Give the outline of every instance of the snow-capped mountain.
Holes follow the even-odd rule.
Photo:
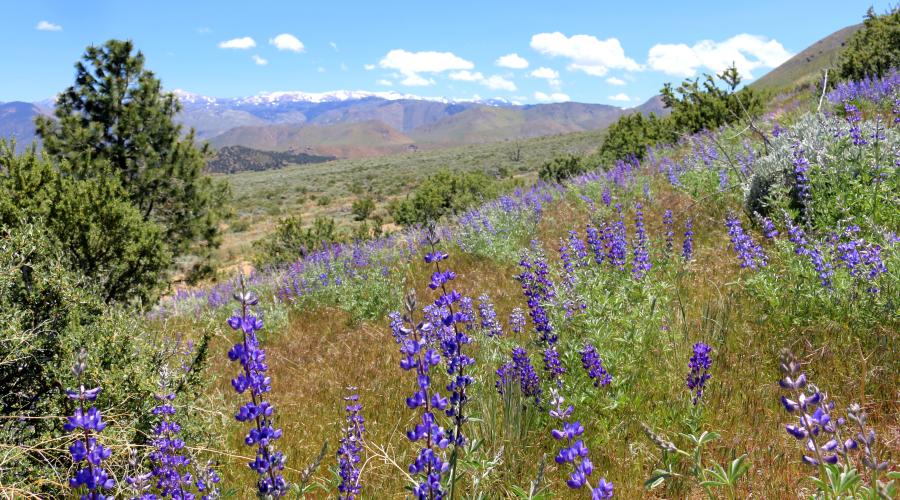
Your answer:
[[[313,104],[343,102],[370,99],[379,99],[388,101],[411,100],[435,102],[447,104],[460,103],[476,103],[495,106],[503,106],[514,105],[512,101],[499,97],[484,99],[479,97],[465,98],[430,97],[392,91],[379,92],[356,90],[339,90],[324,92],[285,91],[260,92],[254,96],[226,98],[219,98],[206,96],[179,89],[173,91],[184,105],[263,106],[272,106],[290,103],[308,103]]]

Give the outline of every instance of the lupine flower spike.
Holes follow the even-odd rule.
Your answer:
[[[711,376],[709,372],[711,365],[711,359],[710,357],[711,347],[703,342],[698,342],[694,344],[693,353],[689,361],[688,366],[690,371],[686,379],[687,388],[692,392],[692,402],[695,406],[702,399],[706,383]]]
[[[247,465],[259,475],[257,483],[258,494],[265,498],[281,497],[287,493],[288,485],[281,473],[285,465],[285,459],[282,453],[276,450],[274,444],[282,435],[281,429],[275,429],[273,419],[274,407],[262,398],[271,390],[271,379],[266,373],[268,369],[265,352],[260,346],[256,334],[263,326],[262,320],[251,313],[249,308],[258,304],[258,298],[244,288],[243,278],[241,281],[241,291],[235,294],[235,298],[241,305],[240,315],[234,314],[227,322],[233,330],[241,332],[241,340],[228,351],[229,358],[240,363],[241,371],[232,381],[232,385],[238,394],[248,393],[250,401],[241,406],[235,417],[239,422],[250,422],[253,426],[246,436],[244,441],[247,445],[256,447],[256,458]]]
[[[343,430],[343,436],[340,441],[340,446],[337,453],[341,482],[338,488],[339,492],[338,499],[343,500],[354,500],[361,491],[359,465],[362,446],[363,433],[365,432],[364,419],[361,414],[361,407],[355,387],[348,387],[349,395],[343,398],[346,402],[346,425]]]
[[[586,431],[579,421],[572,422],[568,421],[575,409],[570,405],[563,407],[564,399],[554,392],[551,402],[553,406],[549,413],[554,418],[559,420],[562,425],[562,429],[553,429],[551,434],[553,438],[564,443],[564,447],[557,454],[555,461],[560,465],[571,464],[573,468],[566,483],[570,489],[577,490],[587,486],[593,500],[613,498],[613,484],[602,478],[598,481],[596,488],[591,486],[590,477],[593,472],[593,465],[588,457],[589,451],[583,440],[578,438]]]
[[[76,432],[76,441],[69,448],[72,459],[76,466],[76,473],[69,481],[69,486],[79,493],[82,499],[91,499],[102,500],[106,498],[106,491],[115,487],[115,480],[102,468],[102,462],[111,456],[111,451],[98,442],[96,437],[106,426],[98,409],[94,405],[85,411],[85,403],[95,401],[102,388],[85,389],[82,380],[86,367],[87,353],[83,349],[77,354],[73,370],[79,389],[67,390],[67,397],[76,402],[76,408],[73,416],[68,417],[68,421],[64,426],[66,432]]]

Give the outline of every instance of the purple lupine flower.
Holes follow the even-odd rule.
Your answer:
[[[607,261],[612,265],[618,268],[619,270],[624,271],[627,257],[627,232],[620,203],[615,206],[619,216],[617,220],[608,227],[607,240]]]
[[[271,379],[266,374],[268,367],[264,350],[260,346],[256,333],[264,326],[262,320],[250,313],[249,308],[258,304],[258,298],[244,289],[243,278],[240,292],[235,294],[235,298],[241,305],[240,315],[233,315],[227,322],[233,330],[241,332],[241,341],[235,344],[228,352],[229,359],[240,363],[241,371],[232,381],[232,385],[238,394],[249,393],[250,401],[241,406],[235,417],[239,422],[251,422],[253,426],[246,436],[244,441],[247,445],[256,447],[256,458],[247,465],[259,475],[257,483],[258,494],[265,496],[279,497],[287,494],[288,484],[281,473],[285,465],[285,457],[281,452],[276,450],[274,444],[282,435],[281,429],[275,429],[273,420],[274,406],[263,398],[271,389]]]
[[[781,127],[779,123],[776,122],[773,127],[772,134],[772,136],[776,138],[780,136],[783,132],[784,133],[785,129]]]
[[[557,350],[555,345],[550,345],[544,349],[543,356],[544,369],[547,373],[550,380],[554,380],[558,386],[562,386],[562,376],[565,374],[566,370],[561,361],[559,353]]]
[[[535,405],[540,405],[542,392],[540,385],[540,380],[525,349],[517,346],[512,351],[512,361],[506,363],[497,370],[497,378],[496,387],[499,393],[503,395],[506,387],[514,382],[518,382],[521,394],[526,398],[533,398]]]
[[[514,308],[510,314],[509,321],[510,329],[512,332],[517,334],[525,331],[526,318],[524,312],[521,308]]]
[[[802,461],[808,465],[815,466],[825,463],[834,464],[838,462],[838,453],[833,453],[834,449],[826,450],[818,443],[817,437],[824,432],[834,433],[836,429],[825,409],[824,395],[814,386],[810,385],[808,392],[804,391],[808,384],[806,374],[799,371],[800,366],[790,353],[783,353],[780,367],[785,377],[778,382],[781,387],[790,391],[791,399],[782,395],[781,402],[787,412],[792,414],[797,411],[798,417],[798,424],[791,424],[784,427],[789,434],[799,440],[804,441],[806,450],[802,456]],[[813,456],[806,455],[811,451]]]
[[[475,380],[465,372],[466,368],[474,363],[474,359],[463,353],[463,347],[473,341],[466,333],[474,324],[474,314],[471,298],[461,296],[456,290],[449,290],[445,285],[455,278],[456,274],[450,270],[442,270],[440,262],[447,259],[449,254],[432,251],[432,256],[437,255],[441,258],[432,257],[431,262],[436,268],[429,286],[433,289],[440,288],[440,294],[433,304],[442,310],[441,324],[448,331],[441,341],[441,349],[444,355],[447,373],[450,379],[446,389],[450,392],[449,405],[444,411],[447,416],[452,418],[454,423],[453,429],[448,432],[448,440],[456,446],[464,446],[467,440],[462,433],[462,425],[467,420],[463,410],[468,401],[467,389]],[[433,250],[436,242],[433,238],[428,237]],[[458,310],[454,310],[454,303],[459,303]],[[438,286],[432,287],[435,282],[439,282]],[[459,327],[465,325],[465,330]]]
[[[531,260],[527,254],[521,259],[519,264],[523,271],[515,277],[521,284],[523,292],[527,299],[527,303],[535,329],[540,335],[541,341],[548,345],[556,342],[558,338],[554,332],[554,328],[546,311],[543,304],[553,299],[555,295],[553,283],[549,278],[549,272],[547,264],[542,255],[538,251]]]
[[[793,155],[794,155],[793,163],[796,191],[798,197],[803,205],[806,206],[806,201],[809,197],[809,182],[808,171],[810,165],[798,143],[795,147]]]
[[[497,318],[496,312],[488,294],[482,294],[478,299],[478,311],[481,321],[481,327],[488,337],[501,337],[503,333],[501,324]]]
[[[611,195],[609,185],[605,185],[601,197],[603,204],[609,207],[611,203]]]
[[[365,432],[364,419],[361,414],[361,407],[358,394],[355,387],[348,387],[349,395],[343,398],[347,403],[345,407],[346,417],[346,425],[343,429],[343,436],[340,440],[340,445],[337,452],[339,475],[342,481],[338,487],[339,495],[339,500],[354,500],[361,491],[359,464],[362,449],[363,433]]]
[[[105,491],[115,487],[115,480],[102,468],[102,462],[111,456],[111,451],[98,442],[96,437],[106,426],[98,409],[94,405],[85,411],[85,402],[94,402],[102,388],[85,389],[82,380],[86,367],[87,352],[82,349],[77,355],[73,369],[79,388],[75,390],[67,390],[67,397],[77,403],[73,416],[69,416],[64,426],[65,432],[75,432],[78,437],[68,450],[77,469],[74,476],[69,479],[69,486],[81,495],[81,498],[102,499],[106,497]]]
[[[603,362],[598,353],[594,345],[590,343],[586,343],[581,351],[582,366],[592,380],[595,387],[607,386],[611,383],[612,377],[603,366]]]
[[[773,221],[770,218],[766,217],[762,219],[762,228],[764,236],[768,239],[773,239],[779,235],[779,232],[776,227]]]
[[[588,250],[585,241],[580,238],[576,230],[570,230],[568,233],[568,246],[571,252],[571,256],[577,268],[578,267],[586,267],[588,264]]]
[[[729,229],[728,233],[731,238],[731,246],[741,261],[741,268],[748,268],[756,270],[767,265],[767,258],[760,245],[753,240],[753,238],[744,231],[739,219],[732,214],[729,214],[726,219],[726,225]]]
[[[808,256],[813,265],[823,287],[826,288],[831,288],[831,279],[833,275],[833,267],[831,263],[825,259],[819,246],[810,244],[806,237],[805,232],[798,226],[793,225],[789,218],[786,218],[786,222],[790,241],[795,244],[795,254],[803,256]]]
[[[415,370],[417,385],[416,391],[406,399],[407,406],[413,410],[423,406],[421,421],[406,433],[411,442],[423,442],[415,460],[409,467],[409,472],[415,476],[413,490],[417,498],[422,500],[443,497],[444,492],[441,482],[441,477],[449,468],[449,463],[443,461],[435,448],[444,449],[450,444],[443,427],[439,425],[433,411],[445,411],[448,407],[450,402],[432,387],[430,373],[432,368],[440,364],[441,356],[426,340],[427,333],[435,329],[434,325],[426,321],[417,324],[413,322],[412,315],[416,308],[414,295],[410,294],[406,299],[406,314],[403,318],[406,325],[402,331],[404,335],[400,349],[402,357],[400,367],[406,371]]]
[[[588,223],[586,230],[587,242],[594,256],[594,260],[598,265],[602,265],[605,257],[603,246],[603,239],[597,229]]]
[[[181,428],[175,418],[176,410],[173,404],[176,395],[167,389],[170,377],[167,368],[161,372],[160,383],[160,393],[153,396],[159,402],[151,413],[159,419],[153,430],[153,438],[151,442],[154,450],[148,455],[153,466],[151,474],[155,481],[155,488],[163,498],[194,498],[188,490],[193,486],[191,475],[187,471],[190,461],[182,452],[186,443],[179,437]]]
[[[673,249],[674,239],[673,214],[671,210],[667,209],[663,215],[663,224],[665,231],[666,246],[665,248],[666,256],[671,255]]]
[[[684,261],[688,262],[692,259],[693,253],[693,238],[694,234],[693,227],[693,219],[689,217],[685,223],[685,229],[682,247],[682,257]]]
[[[719,191],[724,191],[728,189],[729,183],[729,172],[725,169],[720,169],[718,173],[719,183]]]
[[[706,383],[711,376],[709,372],[711,365],[711,359],[709,355],[711,351],[711,347],[703,342],[696,342],[693,347],[693,353],[689,361],[688,366],[690,371],[686,378],[686,382],[687,388],[692,392],[692,402],[695,406],[699,402],[703,395]]]
[[[554,393],[552,401],[553,407],[549,412],[552,417],[558,419],[562,425],[562,429],[553,429],[551,434],[554,439],[563,442],[564,446],[558,453],[555,458],[556,463],[560,465],[571,464],[573,468],[566,483],[570,489],[577,490],[586,486],[590,492],[592,499],[607,499],[613,497],[613,485],[602,477],[595,488],[590,485],[590,477],[593,471],[593,465],[588,457],[589,450],[581,438],[585,430],[580,421],[570,422],[569,420],[575,408],[570,405],[563,407],[564,401],[562,397]]]
[[[635,217],[635,241],[633,245],[632,278],[636,280],[641,280],[650,269],[652,265],[649,259],[649,252],[647,248],[648,242],[644,226],[643,208],[641,203],[637,203]]]
[[[220,490],[218,486],[220,478],[215,469],[212,461],[208,461],[205,466],[197,470],[195,474],[195,484],[201,500],[215,500],[220,498]]]
[[[861,113],[857,107],[849,102],[844,102],[845,118],[850,126],[850,130],[849,131],[853,144],[857,146],[862,146],[868,144],[868,141],[862,137],[861,129],[859,124],[862,119]]]

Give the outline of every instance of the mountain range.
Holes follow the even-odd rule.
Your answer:
[[[430,149],[525,138],[604,128],[627,112],[663,112],[662,104],[657,97],[635,108],[627,109],[601,104],[588,104],[575,102],[523,105],[500,99],[477,101],[460,101],[441,98],[426,98],[393,92],[338,91],[325,93],[275,92],[240,98],[216,98],[175,90],[183,108],[177,119],[185,126],[194,128],[199,139],[208,141],[215,149],[234,146],[270,151],[293,151],[316,155],[351,158],[422,149]],[[35,103],[15,102],[0,103],[0,137],[17,139],[17,149],[22,150],[34,140],[33,120],[38,114],[52,114],[52,100]]]

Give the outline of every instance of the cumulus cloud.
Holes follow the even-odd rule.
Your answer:
[[[561,85],[561,81],[559,78],[559,73],[555,70],[545,67],[541,67],[534,70],[530,73],[532,77],[543,79],[547,80],[549,85],[552,87],[557,88]]]
[[[571,60],[566,69],[582,71],[593,76],[605,76],[610,69],[620,69],[630,71],[636,71],[643,69],[636,61],[626,56],[624,51],[618,39],[612,37],[602,41],[591,35],[574,35],[569,37],[559,32],[541,33],[532,36],[531,47],[540,53],[554,57],[563,57]]]
[[[668,74],[681,77],[695,76],[700,69],[709,70],[718,73],[734,63],[743,78],[754,79],[753,71],[762,67],[773,68],[783,63],[792,56],[779,41],[762,36],[746,34],[740,34],[723,41],[703,40],[691,46],[684,44],[657,44],[650,48],[648,56],[648,67]]]
[[[610,100],[620,102],[629,102],[633,99],[624,93],[618,93],[618,94],[611,96],[608,97]]]
[[[297,38],[293,35],[288,33],[282,33],[269,40],[270,44],[275,46],[279,50],[285,50],[299,53],[305,50],[304,44]]]
[[[606,82],[611,85],[620,86],[626,85],[626,81],[623,80],[615,77],[611,77],[606,79]]]
[[[393,86],[393,82],[389,80],[385,79],[380,79],[376,81],[376,84],[383,86]]]
[[[395,49],[388,52],[379,62],[379,67],[396,70],[405,77],[401,84],[409,86],[421,86],[433,84],[433,79],[424,77],[419,73],[427,73],[436,74],[453,70],[470,70],[474,68],[474,63],[461,58],[450,52],[441,52],[431,51],[411,52],[401,49]]]
[[[449,73],[448,76],[451,80],[471,82],[476,82],[488,88],[495,90],[500,90],[515,91],[517,88],[514,82],[500,75],[493,75],[489,77],[485,77],[481,72],[474,72],[467,70],[462,70]]]
[[[512,53],[499,57],[495,62],[496,65],[501,67],[513,69],[522,69],[527,68],[529,64],[527,60],[520,56],[516,53]]]
[[[265,59],[256,54],[255,53],[252,57],[252,58],[256,65],[264,66],[268,64],[268,60]]]
[[[35,27],[36,30],[45,31],[51,31],[55,32],[58,31],[62,31],[62,26],[45,20],[41,20]]]
[[[460,81],[466,81],[475,82],[483,80],[484,78],[483,74],[479,72],[473,72],[466,70],[451,72],[448,76],[450,79]]]
[[[224,49],[248,49],[256,47],[256,43],[254,39],[250,37],[244,37],[240,38],[236,38],[220,42],[218,46]]]
[[[330,41],[329,44],[331,48],[337,52],[339,50],[337,45],[336,42],[332,41]]]
[[[539,101],[544,102],[565,102],[570,101],[570,97],[563,93],[555,93],[547,94],[543,92],[538,91],[534,93],[534,98]]]
[[[494,75],[481,81],[480,83],[488,88],[495,90],[504,90],[512,92],[518,90],[514,82],[503,77],[499,75]]]
[[[375,69],[376,67],[376,65],[372,64],[365,64],[364,67],[365,70],[370,71]]]

